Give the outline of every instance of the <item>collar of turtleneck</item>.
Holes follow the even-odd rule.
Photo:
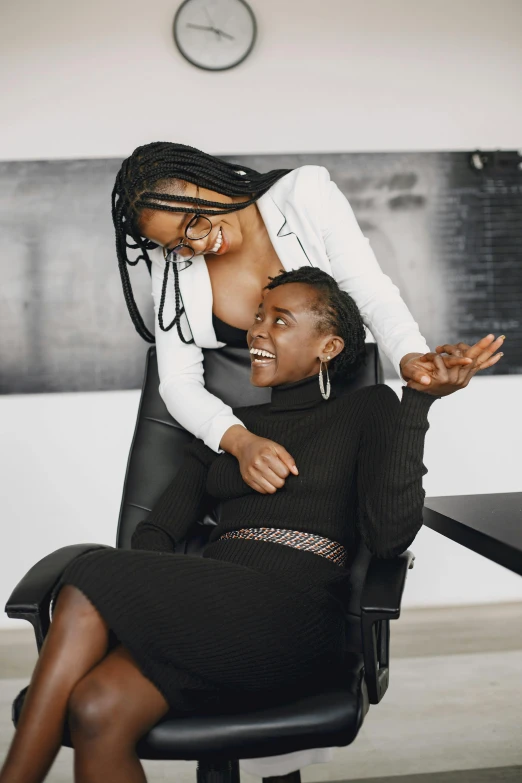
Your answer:
[[[272,387],[272,391],[270,409],[274,411],[295,410],[306,410],[328,402],[335,397],[335,395],[332,388],[329,400],[324,400],[320,391],[318,375],[314,375],[296,382],[284,384]]]

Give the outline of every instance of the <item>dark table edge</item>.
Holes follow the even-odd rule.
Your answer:
[[[510,545],[497,540],[482,532],[475,530],[460,522],[424,505],[423,512],[423,521],[425,526],[496,563],[522,576],[522,551],[518,550]]]

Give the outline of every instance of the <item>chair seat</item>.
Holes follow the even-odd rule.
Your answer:
[[[185,716],[168,718],[156,725],[137,745],[138,756],[143,759],[220,760],[256,758],[290,753],[314,747],[346,746],[355,740],[369,706],[362,656],[350,653],[343,674],[343,680],[319,692],[305,695],[288,703],[225,715]]]

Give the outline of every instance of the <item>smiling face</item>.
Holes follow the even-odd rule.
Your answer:
[[[164,201],[164,205],[192,209],[190,213],[173,212],[160,209],[145,209],[141,212],[138,223],[140,234],[159,245],[169,250],[182,241],[194,249],[196,255],[223,255],[230,251],[236,251],[241,247],[243,240],[242,224],[252,205],[243,210],[222,215],[218,214],[206,215],[213,225],[209,235],[201,239],[190,239],[185,236],[185,230],[189,222],[194,216],[198,206],[185,201],[173,202]],[[173,181],[158,183],[155,192],[164,192],[173,195],[192,197],[224,204],[228,207],[245,200],[245,197],[231,197],[200,187],[188,182]],[[209,211],[216,208],[208,206]],[[158,204],[163,203],[158,198]]]
[[[252,362],[251,382],[255,387],[275,386],[298,381],[318,373],[321,359],[328,364],[328,355],[332,359],[344,349],[344,340],[333,333],[318,333],[317,328],[317,315],[312,308],[321,306],[321,296],[313,286],[303,283],[287,283],[265,292],[265,296],[256,313],[254,323],[248,331],[247,340]]]

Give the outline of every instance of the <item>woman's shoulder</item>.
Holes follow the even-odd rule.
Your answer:
[[[365,387],[361,391],[366,391],[367,395],[371,395],[372,399],[385,399],[383,400],[390,399],[397,400],[398,397],[395,391],[388,385],[384,383],[378,383]]]
[[[400,404],[398,396],[391,387],[383,383],[378,383],[366,386],[349,393],[342,395],[337,399],[341,407],[345,409],[361,408],[367,411],[377,407],[385,407],[396,406]]]

